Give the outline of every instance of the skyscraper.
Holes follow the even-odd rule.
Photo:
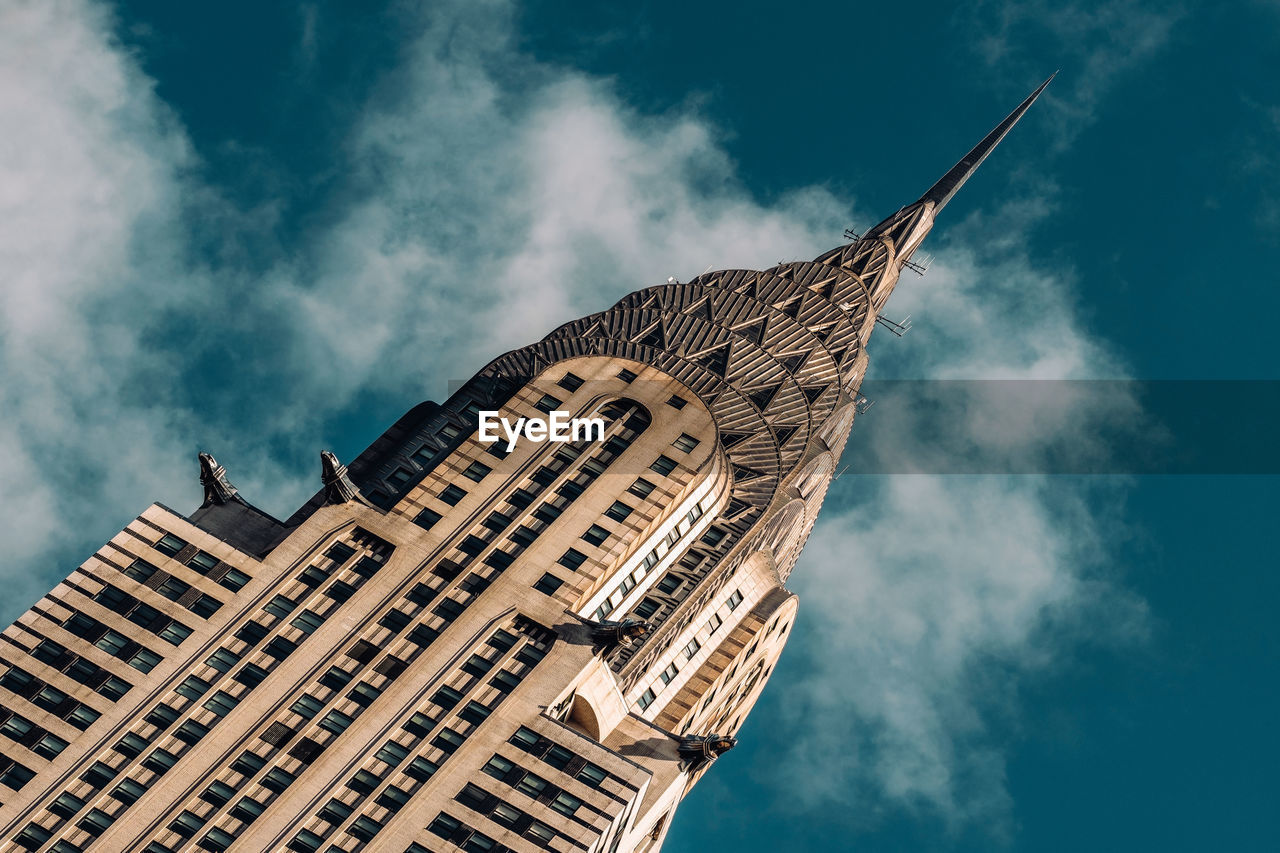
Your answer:
[[[660,847],[681,799],[727,748],[772,672],[796,614],[797,598],[784,587],[818,513],[859,407],[868,339],[904,265],[929,231],[936,215],[1042,91],[1046,82],[922,196],[853,241],[808,262],[714,273],[633,293],[608,310],[568,323],[536,343],[497,358],[444,402],[415,406],[347,467],[323,452],[321,491],[284,522],[249,505],[213,457],[200,454],[204,504],[188,517],[154,504],[2,633],[0,661],[0,843],[7,849],[70,851],[496,851],[650,851]]]

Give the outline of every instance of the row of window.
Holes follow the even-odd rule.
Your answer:
[[[646,710],[653,704],[662,687],[672,682],[680,670],[674,661],[658,674],[662,685],[656,683],[649,687],[638,697],[637,702],[641,710]],[[702,642],[695,636],[689,640],[683,650],[684,661],[691,661],[702,648]],[[723,617],[714,612],[706,624],[708,638],[714,635],[723,623]],[[725,602],[730,613],[736,609],[744,599],[740,590],[734,590]]]
[[[509,659],[517,665],[513,669],[500,668],[487,684],[496,691],[487,704],[467,697],[463,691],[445,684],[431,694],[426,708],[413,714],[402,726],[415,743],[430,737],[428,752],[412,758],[413,746],[393,740],[388,741],[374,754],[372,763],[358,770],[345,786],[358,794],[354,801],[334,798],[316,815],[336,828],[347,821],[363,800],[379,788],[398,768],[405,781],[385,786],[374,802],[375,806],[386,810],[386,815],[375,811],[361,814],[347,826],[346,832],[363,842],[371,841],[387,820],[406,804],[418,786],[430,779],[448,757],[458,750],[474,728],[484,722],[503,699],[540,661],[553,637],[540,627],[536,632],[540,639],[531,638]],[[498,660],[516,646],[520,638],[504,629],[497,629],[484,643],[494,651],[471,654],[459,670],[475,678],[478,685],[498,664]],[[289,849],[303,853],[314,853],[325,841],[325,833],[303,828],[289,843]]]
[[[156,779],[174,765],[186,749],[197,742],[251,690],[265,678],[273,661],[266,667],[247,662],[230,678],[244,687],[238,696],[222,689],[215,692],[200,706],[214,717],[205,724],[193,718],[176,725],[170,748],[153,747],[139,766],[155,775],[147,782],[126,777],[109,794],[123,805],[112,814],[96,808],[89,811],[76,825],[95,838],[106,830]],[[126,733],[111,747],[127,761],[140,755],[164,732],[178,723],[182,713],[176,706],[162,703],[153,708],[142,721],[155,731],[145,736],[140,728]],[[175,695],[191,702],[201,700],[213,686],[206,680],[192,673],[175,688]],[[121,769],[98,760],[81,778],[98,790],[113,782]],[[225,647],[214,650],[205,664],[224,675],[242,660],[242,655]],[[329,568],[310,567],[327,577],[337,565],[356,553],[354,547],[336,542],[325,553]],[[234,637],[251,645],[261,641],[269,632],[268,626],[249,621]],[[292,651],[297,644],[278,636],[279,644],[265,646],[263,653],[278,660]],[[66,792],[48,810],[65,818],[75,813],[64,814],[75,802],[72,794]],[[147,607],[109,585],[103,592],[111,595],[126,595],[125,607]],[[174,538],[159,550],[177,551],[187,546]],[[390,546],[358,528],[353,535],[375,540],[389,550]],[[181,828],[189,825],[191,819],[180,815],[177,824]],[[28,828],[40,832],[48,830],[33,823]]]
[[[197,549],[183,564],[200,574],[209,578],[233,592],[238,592],[250,579],[249,575],[222,562],[207,552]],[[176,559],[189,547],[189,543],[170,533],[166,533],[152,547],[159,552]]]

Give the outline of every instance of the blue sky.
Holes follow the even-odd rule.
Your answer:
[[[1052,70],[1062,69],[1052,87],[950,206],[924,248],[937,257],[927,277],[905,279],[887,313],[914,318],[910,335],[873,339],[871,379],[1274,380],[1280,207],[1280,9],[1276,3],[1023,2],[848,4],[502,2],[193,4],[0,0],[0,348],[0,527],[9,620],[154,499],[187,510],[199,501],[195,451],[211,450],[250,499],[283,516],[314,490],[319,448],[351,458],[403,412],[501,353],[640,287],[714,267],[756,267],[814,255],[914,198]],[[1268,850],[1279,835],[1277,761],[1276,476],[1219,474],[1209,466],[1196,475],[842,475],[792,581],[803,603],[792,645],[741,739],[685,803],[668,850]],[[1029,419],[974,397],[951,425],[975,447],[1033,452],[1039,441],[1088,435],[1099,417],[1143,420],[1140,385],[1121,400],[1064,392]],[[882,400],[851,439],[872,455],[899,452],[910,414]],[[1263,435],[1275,421],[1271,409],[1239,413]]]

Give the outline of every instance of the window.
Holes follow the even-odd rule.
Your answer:
[[[409,752],[408,748],[394,741],[387,741],[375,754],[375,758],[394,767],[397,766],[408,757]]]
[[[463,696],[459,691],[447,686],[441,686],[432,696],[430,701],[439,706],[447,710],[452,709],[462,700]]]
[[[486,445],[485,451],[500,459],[504,459],[510,454],[502,440],[498,440]]]
[[[676,466],[675,461],[664,455],[659,455],[655,461],[651,464],[650,468],[656,472],[664,476],[668,476],[675,470]]]
[[[617,521],[624,521],[633,511],[631,507],[619,501],[615,501],[605,513],[608,517]]]
[[[478,654],[473,654],[461,667],[462,671],[478,677],[483,677],[493,667],[494,662]]]
[[[82,704],[77,703],[75,707],[66,715],[65,719],[72,725],[80,730],[85,730],[101,716],[99,712]]]
[[[544,412],[549,413],[557,409],[562,403],[562,401],[549,395],[543,395],[541,399],[535,404],[536,408]]]
[[[735,590],[729,597],[727,601],[728,606],[731,611],[736,609],[743,600],[743,596],[739,590]]]
[[[504,693],[508,693],[515,689],[520,683],[521,679],[517,676],[505,670],[499,670],[490,681],[490,685]]]
[[[673,395],[665,402],[670,406],[678,410],[683,409],[687,403],[687,400],[677,395]]]
[[[436,737],[432,740],[431,744],[445,752],[451,754],[459,748],[465,740],[465,736],[452,729],[446,727],[442,729]]]
[[[562,509],[550,503],[544,503],[535,510],[533,514],[535,518],[547,524],[554,522],[562,513]]]
[[[582,386],[584,380],[570,372],[564,375],[556,384],[565,388],[571,392],[575,391]]]
[[[284,618],[297,606],[297,602],[282,595],[277,595],[264,606],[264,610],[268,613],[278,618]]]
[[[237,569],[230,568],[224,576],[217,581],[218,584],[231,591],[236,592],[243,588],[251,579],[249,575]],[[213,834],[216,830],[211,830],[209,835]]]
[[[417,757],[406,766],[403,772],[410,777],[418,781],[423,782],[429,780],[434,773],[438,770],[438,765],[422,756]]]
[[[323,708],[325,703],[316,697],[309,694],[303,694],[290,706],[290,710],[306,719],[313,719]]]
[[[76,825],[84,829],[87,833],[96,838],[109,829],[115,818],[97,808],[93,808]]]
[[[156,590],[159,594],[175,602],[187,593],[191,589],[190,585],[176,578],[170,577],[158,586]]]
[[[458,714],[459,718],[477,725],[483,722],[491,713],[491,709],[475,701],[470,701]]]
[[[474,535],[468,534],[457,546],[460,551],[470,556],[476,556],[484,550],[487,545],[485,541]]]
[[[229,813],[234,817],[246,823],[251,823],[265,811],[265,806],[256,800],[246,796],[241,798]]]
[[[561,791],[550,803],[550,807],[554,810],[566,816],[572,816],[582,804],[581,800],[565,791]]]
[[[341,689],[344,686],[351,680],[352,674],[336,666],[332,666],[319,680],[321,684],[333,690]]]
[[[230,833],[220,828],[215,826],[208,831],[199,842],[199,846],[205,849],[217,852],[224,851],[234,843],[235,837]]]
[[[432,612],[449,622],[455,620],[465,609],[465,605],[453,599],[446,598],[441,601],[433,608]]]
[[[461,825],[459,821],[442,812],[436,817],[428,827],[428,831],[441,837],[447,839],[451,838]]]
[[[297,647],[297,643],[282,636],[277,636],[268,642],[263,649],[264,653],[278,660],[282,660],[288,657]]]
[[[94,789],[100,789],[106,786],[117,775],[117,771],[102,761],[96,761],[79,777],[84,781],[91,785]]]
[[[598,788],[608,778],[608,774],[603,768],[588,762],[577,774],[576,778],[593,788]]]
[[[586,555],[570,547],[556,562],[572,570],[576,570],[587,560]]]
[[[193,745],[199,741],[209,731],[209,727],[194,720],[189,719],[181,724],[174,733],[177,738],[189,744]]]
[[[664,684],[668,684],[675,678],[678,673],[678,669],[675,663],[671,663],[660,673],[660,677]]]
[[[296,779],[295,775],[278,767],[273,767],[264,775],[260,782],[266,788],[277,793],[281,793]]]
[[[367,707],[383,692],[381,688],[376,687],[365,681],[359,681],[346,696],[363,707]]]
[[[358,770],[351,779],[347,781],[346,786],[362,794],[367,795],[376,789],[382,778],[367,770]]]
[[[218,565],[219,560],[213,555],[203,551],[198,551],[187,563],[187,565],[202,575],[206,575]]]
[[[406,639],[415,644],[421,647],[427,647],[440,633],[424,624],[419,624],[406,635]]]
[[[85,804],[84,800],[67,792],[63,792],[57,796],[47,808],[51,812],[63,818],[72,818]],[[137,782],[131,784],[137,785]]]
[[[356,549],[342,542],[335,542],[325,551],[323,556],[327,557],[336,564],[341,564],[345,562],[356,553]]]
[[[582,535],[581,538],[594,546],[600,546],[606,541],[610,534],[607,530],[597,525],[592,524]]]
[[[621,369],[616,376],[624,382],[629,384],[638,378],[637,374],[627,369]]]
[[[356,593],[356,588],[342,580],[337,580],[324,590],[324,594],[334,601],[340,604],[350,599]]]
[[[20,790],[36,775],[34,771],[18,763],[14,762],[6,769],[0,772],[0,783],[14,790]]]
[[[183,548],[187,547],[187,542],[171,534],[166,533],[153,547],[158,551],[170,557],[176,556]]]
[[[532,773],[527,773],[515,786],[517,790],[533,798],[537,798],[548,786],[547,781]]]
[[[144,717],[146,722],[161,729],[166,729],[180,718],[180,713],[177,709],[165,704],[159,704],[149,713]]]
[[[486,764],[482,769],[486,774],[498,779],[502,779],[508,775],[515,767],[513,763],[499,755],[495,754]]]
[[[149,672],[164,659],[155,652],[149,649],[139,649],[126,661],[130,666],[144,673]]]
[[[231,767],[232,770],[247,777],[251,777],[264,767],[266,762],[264,758],[252,752],[246,751],[238,757]]]
[[[442,515],[430,509],[423,509],[413,518],[413,522],[424,529],[429,529],[436,523],[442,519]]]
[[[555,831],[550,827],[542,823],[535,820],[530,825],[525,831],[524,836],[534,839],[545,846],[550,844],[554,839],[556,835]]]
[[[472,784],[467,784],[457,795],[455,799],[460,802],[477,811],[483,811],[482,807],[490,796],[482,789]]]
[[[143,760],[143,766],[154,771],[158,774],[162,775],[175,765],[177,761],[177,756],[170,752],[161,748],[156,748]]]
[[[701,647],[700,643],[695,637],[685,646],[684,653],[687,660],[690,660],[697,654]]]
[[[440,492],[439,497],[444,503],[454,506],[458,504],[467,494],[464,490],[450,483]]]
[[[628,490],[631,493],[639,497],[644,498],[648,497],[654,490],[654,484],[642,478],[636,480]]]
[[[476,482],[480,482],[492,469],[488,466],[473,460],[463,472],[464,476]]]
[[[202,828],[206,821],[188,810],[184,810],[178,816],[169,826],[170,830],[175,832],[184,837],[189,837],[193,835]]]
[[[309,609],[304,609],[299,615],[292,620],[291,624],[295,627],[307,634],[312,633],[322,625],[325,620],[325,617]]]
[[[336,825],[343,823],[353,812],[353,807],[344,803],[337,799],[330,799],[328,803],[319,812],[320,817],[330,823]]]
[[[509,828],[513,827],[520,819],[523,815],[523,812],[503,802],[499,802],[494,806],[493,810],[489,815],[490,818],[500,825]]]
[[[526,752],[534,753],[541,740],[540,736],[535,732],[521,725],[508,741]]]
[[[713,614],[709,620],[708,619],[707,627],[709,635],[715,633],[723,623],[723,619],[717,614]]]
[[[232,677],[233,680],[246,686],[251,689],[255,687],[263,681],[268,674],[267,670],[253,663],[247,663],[236,673]]]
[[[363,841],[371,841],[382,827],[381,823],[367,816],[362,815],[355,820],[348,830],[351,835]]]
[[[235,794],[235,789],[224,782],[215,780],[209,784],[207,788],[200,794],[200,798],[216,806],[221,806],[228,802]]]
[[[658,590],[665,594],[671,594],[681,586],[683,581],[680,577],[674,574],[667,574],[657,585]]]
[[[545,573],[534,585],[534,589],[547,595],[553,595],[563,584],[563,580],[549,573]]]
[[[438,720],[427,715],[421,712],[415,712],[401,727],[416,737],[425,737],[430,731],[437,724]]]
[[[511,554],[498,550],[494,550],[484,558],[483,563],[496,569],[500,572],[504,570],[514,562],[514,558]]]
[[[656,700],[656,695],[652,689],[646,689],[643,694],[639,697],[638,702],[639,707],[643,710],[648,708]]]
[[[110,792],[110,796],[128,805],[137,801],[146,791],[146,787],[134,779],[125,778]]]
[[[346,714],[335,709],[332,709],[320,720],[319,727],[338,735],[342,734],[353,722],[353,718]]]
[[[121,738],[112,748],[114,751],[118,752],[127,757],[134,757],[138,755],[149,745],[149,741],[145,738],[133,732],[129,732],[124,734]]]
[[[695,449],[700,442],[694,437],[682,433],[673,443],[673,447],[683,452],[690,452]]]
[[[513,523],[513,518],[508,514],[498,511],[493,511],[481,522],[484,527],[496,532],[500,532]]]
[[[637,605],[634,612],[640,619],[647,619],[652,616],[660,609],[660,604],[656,601],[650,598],[646,597]]]

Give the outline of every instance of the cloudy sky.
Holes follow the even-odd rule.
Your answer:
[[[792,581],[804,604],[792,646],[734,750],[685,803],[667,850],[885,850],[1269,849],[1278,833],[1276,633],[1275,476],[1222,473],[1203,455],[1191,472],[1135,475],[1093,440],[1105,423],[1155,441],[1162,429],[1141,380],[1274,380],[1280,214],[1280,8],[1275,3],[1007,2],[946,3],[554,2],[175,3],[0,0],[0,538],[7,621],[153,500],[187,511],[199,502],[195,451],[213,451],[251,501],[284,516],[314,490],[321,447],[350,459],[404,411],[498,355],[642,286],[715,268],[757,267],[813,256],[913,199],[1051,71],[1062,70],[1046,94],[948,209],[925,247],[936,259],[926,277],[907,276],[886,313],[913,318],[908,336],[875,335],[870,380],[946,380],[947,458],[994,449],[1020,473],[943,474],[916,409],[886,394],[853,432],[861,458],[929,459],[917,473],[845,471]],[[1095,460],[1090,477],[1057,473],[1036,455],[1047,440]],[[1018,380],[1042,390],[1032,411],[958,380]],[[1165,383],[1166,400],[1193,414],[1214,392]],[[1240,413],[1265,437],[1276,411]],[[1239,387],[1275,403],[1274,384]]]

